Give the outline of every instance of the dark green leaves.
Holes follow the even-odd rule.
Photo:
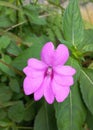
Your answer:
[[[5,85],[0,84],[0,103],[2,103],[10,100],[12,96],[12,93],[8,86],[3,86]]]
[[[10,44],[9,45],[7,48],[7,52],[12,55],[17,56],[21,53],[21,50],[16,43],[13,42]]]
[[[11,79],[10,82],[10,86],[13,92],[19,93],[20,91],[20,87],[18,81],[15,79]]]
[[[83,130],[83,124],[85,120],[86,114],[84,105],[80,96],[80,92],[78,86],[79,85],[74,85],[73,87],[72,85],[71,91],[69,96],[64,102],[60,103],[55,103],[56,116],[58,128],[58,130]]]
[[[91,112],[93,115],[93,70],[91,69],[85,69],[87,70],[83,69],[85,70],[81,70],[80,82],[80,86],[84,101],[88,108]]]
[[[6,111],[2,109],[0,109],[0,120],[4,119],[6,116]]]
[[[87,114],[87,120],[86,118],[87,121],[87,125],[88,123],[89,130],[93,130],[93,116],[90,112],[89,110]]]
[[[12,106],[8,109],[8,115],[11,120],[17,122],[21,122],[23,120],[24,116],[25,108],[24,110],[24,105],[22,101],[19,101],[19,102]]]
[[[56,126],[56,122],[55,119],[53,106],[49,105],[46,103],[44,103],[46,104],[42,106],[37,115],[35,121],[34,130],[57,130]]]
[[[63,19],[63,32],[65,40],[69,41],[73,46],[77,46],[79,43],[80,45],[83,39],[83,32],[84,34],[83,30],[84,32],[83,28],[82,17],[81,19],[80,10],[78,4],[78,0],[70,0],[70,2],[66,10],[65,11]]]
[[[10,38],[6,36],[2,36],[0,39],[0,50],[3,49],[5,49],[10,43]]]

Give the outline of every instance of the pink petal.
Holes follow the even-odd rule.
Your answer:
[[[44,96],[46,100],[49,104],[52,104],[54,101],[54,96],[51,85],[51,81],[50,77],[46,77],[43,84],[44,90]]]
[[[43,77],[31,78],[32,77],[27,77],[24,79],[23,88],[24,86],[24,91],[26,95],[29,95],[35,92],[41,85],[43,81]]]
[[[27,76],[34,78],[44,75],[45,71],[43,70],[37,70],[32,68],[28,66],[24,68],[23,71]]]
[[[63,76],[56,74],[54,74],[54,78],[55,82],[59,84],[59,85],[66,86],[70,86],[74,84],[73,77],[71,76]]]
[[[46,43],[42,49],[41,54],[41,60],[46,63],[46,64],[50,66],[51,64],[52,66],[54,52],[54,46],[52,42],[47,42],[49,43]]]
[[[56,73],[64,76],[64,75],[67,76],[67,75],[70,76],[74,75],[76,72],[76,70],[70,66],[56,66],[58,67],[54,67],[53,69]]]
[[[59,65],[64,65],[68,59],[69,57],[69,53],[68,49],[64,44],[60,44],[60,46],[59,44],[55,52],[54,56],[54,60],[53,64],[54,66]]]
[[[32,68],[41,70],[46,68],[48,66],[43,62],[34,58],[30,58],[28,61],[28,66]]]
[[[61,86],[58,84],[53,80],[52,83],[52,87],[55,97],[58,103],[59,102],[63,102],[68,96],[70,92],[70,87],[65,87]]]
[[[34,97],[35,101],[39,100],[43,97],[44,91],[44,87],[41,83],[41,87],[40,85],[39,89],[36,90],[34,94]]]

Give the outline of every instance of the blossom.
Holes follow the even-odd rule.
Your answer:
[[[57,48],[55,50],[53,43],[51,42],[47,42],[43,47],[41,53],[41,60],[35,59],[37,58],[32,58],[28,59],[28,64],[23,70],[26,75],[23,85],[25,94],[27,95],[34,94],[34,99],[35,101],[40,100],[44,95],[45,100],[50,104],[52,104],[56,98],[57,103],[58,102],[63,102],[68,96],[70,92],[70,85],[71,87],[74,83],[73,76],[76,72],[76,71],[73,67],[66,65],[64,65],[68,59],[69,57],[69,52],[67,47],[63,44],[59,44]]]

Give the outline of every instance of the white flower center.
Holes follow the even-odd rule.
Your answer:
[[[46,74],[48,76],[52,76],[53,75],[53,71],[52,67],[48,67]]]

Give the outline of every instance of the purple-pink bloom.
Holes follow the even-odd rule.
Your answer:
[[[25,77],[23,85],[24,87],[24,91],[26,95],[29,95],[34,93],[34,97],[35,101],[40,100],[44,95],[44,97],[49,104],[52,104],[56,98],[57,102],[61,102],[65,100],[68,96],[70,92],[70,85],[71,87],[74,83],[73,76],[76,72],[76,71],[73,67],[66,65],[64,65],[68,59],[69,57],[69,52],[67,47],[63,44],[59,44],[57,48],[55,50],[53,43],[51,42],[47,42],[43,47],[41,53],[41,60],[39,60],[34,58],[30,58],[28,61],[28,66],[23,69],[23,70],[26,75],[26,79]]]

